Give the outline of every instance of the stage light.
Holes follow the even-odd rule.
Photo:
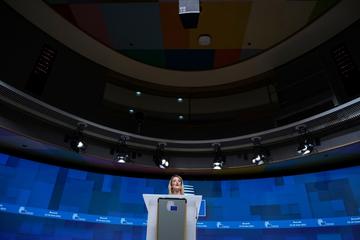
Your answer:
[[[298,154],[305,155],[312,153],[315,149],[315,145],[320,145],[320,140],[318,139],[313,138],[309,132],[308,131],[306,126],[304,125],[300,125],[295,128],[299,135],[298,140],[299,146],[298,144],[297,152]]]
[[[264,161],[266,157],[264,154],[258,154],[254,155],[252,159],[252,163],[256,165],[263,165],[265,162]]]
[[[122,164],[130,161],[130,151],[126,143],[130,138],[127,136],[121,136],[116,146],[110,150],[110,152],[113,156],[114,154],[114,162]]]
[[[268,159],[270,156],[270,151],[261,144],[261,137],[253,137],[255,138],[251,138],[251,140],[254,146],[253,149],[253,155],[251,159],[252,164],[259,166],[265,164]]]
[[[301,143],[299,145],[297,151],[299,154],[306,155],[310,153],[314,150],[314,145],[311,140],[307,139],[306,139]]]
[[[168,159],[166,158],[165,153],[165,148],[166,144],[164,143],[159,143],[154,153],[153,158],[155,164],[160,168],[165,169],[169,167],[170,165],[170,163]]]
[[[71,140],[70,145],[71,149],[76,152],[81,152],[85,151],[86,147],[86,145],[84,141],[80,139],[82,138],[79,135],[78,139],[76,136],[75,138]]]
[[[129,154],[124,152],[125,153],[116,153],[114,156],[114,160],[118,163],[122,163],[120,164],[127,163],[129,160]]]
[[[75,132],[70,135],[65,135],[64,141],[70,143],[70,149],[77,153],[86,151],[87,145],[84,140],[83,132],[84,130],[87,126],[87,124],[82,122],[80,122],[77,124],[77,128]]]
[[[226,160],[226,156],[223,154],[219,143],[215,143],[213,144],[214,152],[214,156],[213,165],[212,165],[214,170],[220,170],[224,167]]]
[[[162,158],[160,163],[159,166],[160,168],[165,169],[169,167],[169,161],[167,159],[163,158]]]

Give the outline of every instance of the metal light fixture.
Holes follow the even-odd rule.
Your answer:
[[[270,156],[270,151],[261,144],[261,137],[253,137],[255,138],[251,138],[251,140],[254,146],[253,149],[253,154],[251,160],[252,164],[257,165],[263,165],[267,161]]]
[[[87,145],[84,140],[83,132],[84,130],[87,126],[87,124],[82,122],[77,123],[77,127],[73,134],[69,135],[65,135],[64,142],[69,142],[70,144],[70,149],[78,153],[86,151]]]
[[[226,159],[226,156],[222,153],[220,143],[214,143],[213,146],[214,150],[214,154],[213,167],[214,170],[220,170],[224,167]]]
[[[130,138],[127,136],[121,136],[118,143],[115,147],[110,150],[110,153],[115,156],[113,158],[115,163],[119,163],[121,164],[126,163],[130,161],[130,155],[131,153],[126,143]]]
[[[306,126],[304,125],[300,125],[295,128],[299,135],[298,141],[299,143],[297,150],[297,153],[302,155],[306,155],[311,153],[314,151],[316,143],[316,139],[314,139],[308,131]]]
[[[154,163],[160,168],[164,169],[168,168],[170,164],[168,160],[165,155],[165,149],[166,143],[158,143],[158,144],[153,156]]]

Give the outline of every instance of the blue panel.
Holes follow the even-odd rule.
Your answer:
[[[4,154],[1,154],[0,152],[0,165],[6,165],[8,159],[8,155]]]
[[[213,68],[214,50],[189,50],[182,49],[178,50],[165,50],[166,62],[166,67],[171,69],[178,70],[205,70]]]
[[[158,2],[136,2],[134,3],[116,3],[102,4],[101,7],[106,24],[108,27],[108,31],[113,48],[121,50],[124,49],[163,49],[161,26],[160,21],[160,10]]]

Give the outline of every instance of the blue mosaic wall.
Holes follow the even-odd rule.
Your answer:
[[[145,239],[147,213],[141,194],[145,193],[167,194],[167,180],[113,176],[63,168],[18,158],[0,153],[0,239],[71,239],[75,240],[86,239]],[[194,186],[195,194],[202,195],[205,202],[203,208],[205,216],[198,218],[198,239],[280,239],[293,240],[312,239],[316,240],[329,239],[360,239],[360,166],[354,167],[316,173],[281,177],[246,180],[198,181],[184,180],[186,184]]]

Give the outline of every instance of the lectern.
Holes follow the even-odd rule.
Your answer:
[[[170,195],[148,194],[142,194],[148,211],[147,229],[146,240],[196,240],[196,224],[199,212],[202,196],[196,195]]]

